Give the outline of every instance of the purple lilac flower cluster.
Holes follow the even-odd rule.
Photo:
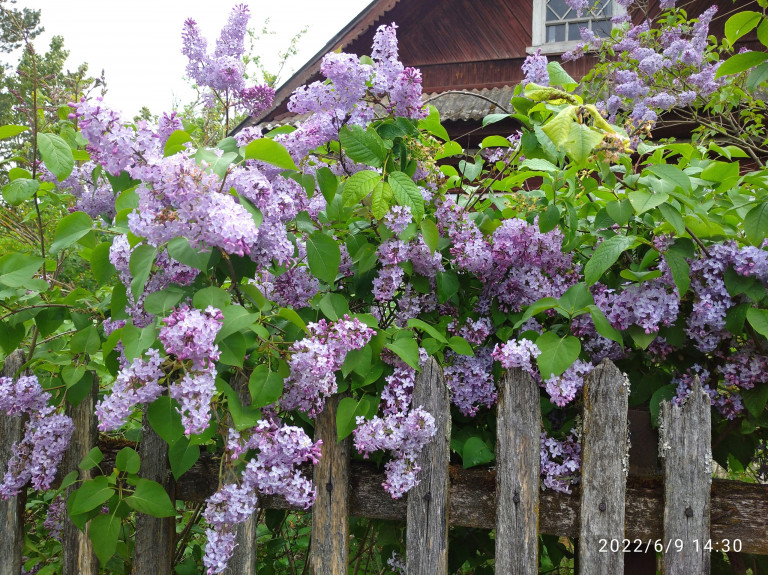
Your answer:
[[[36,376],[20,376],[16,381],[10,377],[0,377],[0,410],[10,416],[28,415],[23,439],[12,446],[12,456],[8,462],[8,468],[0,485],[0,497],[6,499],[16,496],[29,482],[35,490],[47,490],[55,479],[58,466],[68,445],[75,428],[71,418],[65,415],[56,413],[56,408],[47,404],[52,395],[43,390]]]
[[[236,525],[247,520],[254,511],[258,503],[258,493],[283,495],[289,503],[307,508],[313,504],[316,494],[311,481],[300,474],[298,467],[306,461],[317,463],[321,455],[321,442],[313,442],[301,428],[283,425],[272,412],[267,410],[265,417],[251,430],[240,432],[230,430],[227,448],[232,458],[249,450],[258,450],[257,456],[248,461],[240,484],[225,484],[208,499],[204,517],[210,527],[205,531],[208,539],[204,560],[208,575],[223,572],[234,550]]]
[[[280,401],[282,409],[298,409],[314,417],[323,409],[326,398],[336,392],[337,388],[335,372],[340,369],[348,352],[363,348],[376,332],[358,320],[346,315],[336,323],[329,323],[323,319],[316,323],[311,323],[307,326],[310,336],[294,343],[290,348],[292,355],[289,362],[290,374],[285,381],[285,391]]]
[[[474,356],[460,355],[450,351],[446,352],[446,361],[452,362],[444,367],[444,374],[446,382],[451,392],[452,403],[457,406],[463,415],[473,417],[477,414],[478,409],[483,405],[489,408],[495,404],[497,396],[492,370],[493,360],[490,347],[477,347]]]
[[[115,215],[115,196],[111,186],[103,175],[99,175],[94,180],[94,171],[96,164],[91,161],[74,165],[71,175],[61,182],[42,164],[40,168],[41,180],[56,183],[60,190],[70,193],[76,200],[74,210],[84,212],[93,218],[104,217],[111,222]]]
[[[395,498],[399,498],[420,482],[417,478],[420,468],[416,463],[416,459],[423,448],[436,433],[434,417],[420,406],[416,408],[411,407],[412,392],[417,372],[400,360],[383,356],[383,358],[393,364],[394,372],[385,378],[386,384],[382,394],[384,404],[383,417],[375,416],[368,421],[363,417],[357,417],[357,428],[353,431],[355,448],[367,458],[373,451],[384,450],[391,452],[392,459],[385,464],[386,479],[381,486]],[[423,363],[427,356],[425,350],[420,350],[420,358]]]
[[[48,530],[48,536],[61,542],[66,512],[66,503],[62,495],[57,495],[50,503],[43,523],[43,527]]]
[[[213,55],[207,52],[207,41],[201,34],[196,22],[192,18],[185,21],[182,35],[183,41],[183,54],[188,58],[187,75],[201,87],[207,87],[217,93],[226,94],[221,98],[229,102],[229,94],[235,100],[238,108],[250,115],[256,115],[271,105],[274,97],[274,89],[267,85],[245,86],[243,56],[245,52],[244,40],[248,21],[250,17],[249,9],[245,4],[234,6],[227,23],[222,30]]]
[[[564,493],[571,493],[571,486],[579,482],[580,477],[579,472],[581,460],[581,446],[576,433],[572,431],[564,440],[560,441],[546,435],[546,433],[541,433],[541,460],[540,464],[541,474],[544,478],[545,487]]]
[[[536,54],[531,54],[526,57],[522,66],[522,70],[524,74],[523,85],[531,83],[543,86],[549,85],[550,78],[547,66],[548,62],[547,57],[541,54],[540,48]]]

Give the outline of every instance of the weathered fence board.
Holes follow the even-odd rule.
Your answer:
[[[416,463],[421,469],[419,476],[420,483],[409,491],[407,506],[406,561],[406,575],[448,575],[448,529],[449,479],[448,468],[450,452],[451,417],[448,391],[441,368],[434,359],[430,357],[416,378],[412,399],[412,407],[421,406],[435,418],[436,435],[420,454]]]
[[[540,438],[541,428],[539,387],[529,374],[518,368],[508,371],[500,382],[497,411],[496,484],[496,500],[495,568],[497,573],[516,575],[535,575],[538,571],[539,486],[540,464]]]
[[[21,561],[24,537],[23,532],[23,523],[26,498],[26,492],[22,491],[18,496],[4,500],[0,497],[0,519],[2,523],[0,533],[0,574],[16,575],[21,572]],[[7,464],[12,455],[12,445],[23,438],[24,418],[15,416],[7,416],[0,411],[0,468],[0,474],[4,473],[7,468]],[[0,375],[6,377],[14,377],[16,373],[24,363],[24,355],[21,350],[17,350],[7,357]]]
[[[340,399],[336,396],[328,399],[324,410],[318,415],[315,425],[315,438],[323,441],[321,461],[314,467],[314,481],[317,491],[317,497],[312,510],[311,555],[311,567],[313,575],[342,575],[347,573],[349,549],[348,541],[349,529],[349,461],[350,437],[337,442],[336,413]]]
[[[173,573],[173,561],[175,549],[175,517],[158,518],[142,513],[136,513],[135,545],[134,548],[133,575],[155,575],[159,573]],[[140,476],[160,483],[166,490],[173,501],[175,497],[175,485],[168,458],[168,445],[151,427],[145,410],[142,423],[142,439],[139,449],[141,460]]]
[[[690,394],[681,407],[668,402],[662,403],[661,416],[662,421],[659,453],[663,457],[664,479],[664,536],[662,542],[665,548],[663,555],[663,574],[668,575],[700,574],[705,575],[710,574],[710,552],[705,544],[710,537],[710,497],[712,473],[710,403],[709,397],[702,389],[697,377]]]
[[[97,422],[94,410],[98,394],[98,381],[95,377],[91,391],[77,406],[67,405],[66,411],[73,421],[75,429],[68,448],[64,455],[59,474],[62,478],[72,471],[78,470],[79,463],[98,442]],[[90,524],[87,524],[84,531],[80,531],[66,515],[62,535],[62,573],[76,573],[80,575],[98,575],[99,565],[90,540],[89,533]],[[94,477],[96,469],[79,470],[79,479],[86,480]],[[62,494],[65,499],[77,488],[77,483],[67,488]]]
[[[257,529],[258,509],[256,509],[249,519],[235,527],[236,533],[235,539],[236,547],[225,571],[225,575],[256,575],[257,571],[256,561],[257,551]],[[238,376],[231,379],[231,384],[234,390],[238,395],[243,406],[250,406],[251,400],[247,378]],[[239,475],[233,466],[229,466],[225,471],[223,479],[224,483],[233,483],[239,481]],[[230,422],[233,427],[235,422]]]
[[[605,360],[585,379],[582,449],[581,500],[579,540],[579,572],[588,575],[599,573],[603,575],[623,575],[624,559],[622,549],[611,553],[610,544],[613,539],[622,542],[624,538],[626,478],[628,467],[628,453],[627,438],[628,428],[627,413],[629,389],[627,378],[609,361]],[[608,541],[608,551],[602,546]]]

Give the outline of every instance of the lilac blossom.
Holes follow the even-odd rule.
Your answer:
[[[451,392],[452,403],[457,406],[462,414],[473,418],[481,406],[489,408],[495,404],[497,397],[492,371],[493,360],[490,348],[476,348],[474,356],[456,354],[450,350],[446,354],[446,360],[453,362],[443,368],[446,382]]]
[[[59,494],[50,502],[43,525],[44,528],[48,530],[48,536],[62,543],[62,535],[66,513],[66,503],[63,497]]]
[[[542,55],[540,49],[535,54],[531,54],[526,57],[522,67],[524,75],[523,85],[530,83],[547,86],[550,80],[547,67],[548,61],[546,56]]]
[[[571,493],[571,486],[579,482],[580,477],[581,453],[581,446],[575,433],[571,432],[564,440],[560,441],[548,436],[542,431],[541,438],[541,459],[540,466],[541,474],[544,478],[544,487],[565,493]]]

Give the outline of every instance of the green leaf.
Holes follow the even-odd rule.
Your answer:
[[[91,520],[88,531],[93,548],[102,568],[105,568],[110,559],[116,552],[122,521],[120,517],[114,514],[99,514]]]
[[[278,373],[270,370],[267,365],[262,364],[255,367],[250,377],[248,386],[252,401],[250,406],[257,409],[274,403],[281,397],[284,387],[284,378]]]
[[[166,141],[164,148],[164,157],[168,157],[186,149],[186,143],[193,141],[191,137],[186,131],[180,130],[175,130],[170,135]]]
[[[346,397],[341,400],[337,409],[336,417],[337,441],[340,441],[349,436],[356,427],[356,417],[361,416],[365,417],[368,413],[370,408],[370,399],[366,396],[364,396],[358,401],[350,397]]]
[[[376,219],[382,219],[388,213],[390,206],[390,202],[393,196],[392,189],[389,183],[385,182],[379,181],[374,188],[371,194],[371,209],[372,213]]]
[[[68,502],[68,507],[71,515],[86,513],[98,507],[110,499],[114,493],[114,488],[109,485],[107,476],[102,475],[89,480],[84,481],[81,486],[70,495],[70,502]]]
[[[658,335],[657,332],[646,333],[644,329],[637,325],[631,325],[627,330],[637,346],[644,350],[655,340]]]
[[[628,199],[626,199],[619,201],[610,201],[605,206],[606,211],[611,219],[620,226],[626,225],[633,213],[632,205]]]
[[[511,146],[511,142],[506,138],[502,136],[496,135],[492,135],[484,138],[480,144],[480,148],[483,149],[491,147],[497,147],[508,148]]]
[[[488,463],[495,460],[495,454],[480,437],[474,436],[468,438],[464,444],[462,452],[462,464],[465,469]]]
[[[558,305],[557,300],[551,297],[545,297],[529,305],[520,320],[517,321],[513,327],[516,329],[522,325],[530,318],[537,314],[555,307]]]
[[[734,55],[727,59],[716,71],[715,79],[728,75],[737,74],[759,65],[768,60],[768,52],[753,51]]]
[[[689,176],[682,171],[679,167],[669,164],[656,164],[646,167],[645,170],[655,175],[662,180],[673,183],[676,187],[680,187],[684,192],[690,192],[692,188],[691,182]]]
[[[0,139],[5,139],[17,136],[21,133],[28,130],[29,128],[25,126],[15,125],[7,125],[3,126],[0,126]]]
[[[674,228],[676,234],[681,237],[685,232],[685,224],[679,210],[675,207],[668,203],[664,203],[658,206],[663,218]]]
[[[728,18],[725,24],[725,36],[729,43],[732,45],[739,39],[755,28],[759,23],[762,17],[759,12],[751,11],[741,11]]]
[[[155,517],[174,517],[176,513],[174,506],[165,490],[159,483],[146,479],[139,479],[134,494],[128,497],[124,500],[131,508],[137,511],[151,515]]]
[[[317,170],[316,174],[316,178],[322,194],[327,203],[331,203],[335,197],[338,186],[338,177],[329,170],[326,166]]]
[[[550,119],[542,129],[544,133],[556,146],[562,148],[570,137],[571,125],[575,123],[575,106],[567,106],[557,114],[554,118]]]
[[[116,457],[115,466],[119,471],[123,471],[129,474],[135,474],[139,471],[141,462],[139,454],[135,450],[130,447],[123,447],[118,453]]]
[[[350,126],[346,126],[339,132],[339,141],[346,154],[351,160],[374,167],[380,167],[382,166],[387,154],[384,142],[372,126],[366,130],[356,124]]]
[[[96,327],[91,325],[86,328],[79,331],[73,336],[70,342],[70,350],[74,353],[86,353],[90,355],[95,354],[99,350],[101,343]]]
[[[193,298],[193,304],[195,308],[203,310],[210,306],[221,310],[228,306],[231,302],[230,294],[225,290],[217,286],[209,286],[196,292]]]
[[[550,86],[562,86],[567,90],[571,90],[577,86],[578,84],[563,68],[560,63],[556,61],[552,61],[547,63],[547,69],[549,76],[549,82]]]
[[[554,375],[561,375],[567,368],[571,366],[578,357],[581,350],[581,344],[577,338],[569,335],[561,338],[555,333],[550,331],[543,334],[535,342],[541,353],[537,358],[537,363],[543,380],[545,380]]]
[[[666,202],[669,197],[667,193],[652,193],[644,189],[629,192],[628,198],[636,214],[640,215]]]
[[[200,455],[200,449],[198,445],[192,444],[187,437],[182,436],[178,439],[170,446],[168,454],[171,469],[175,479],[177,480],[196,463]]]
[[[52,174],[54,174],[59,182],[66,180],[72,172],[75,163],[71,148],[64,139],[57,135],[46,133],[38,133],[38,150],[45,165]]]
[[[290,170],[296,170],[298,169],[293,159],[288,151],[283,145],[267,137],[262,139],[258,139],[248,144],[245,149],[245,159],[253,159],[265,162],[283,169]]]
[[[588,305],[587,308],[589,311],[593,322],[598,333],[606,338],[614,341],[623,346],[623,339],[620,332],[612,326],[602,311],[595,305]]]
[[[411,207],[410,208],[415,221],[420,222],[424,215],[424,202],[423,197],[419,188],[407,174],[399,171],[396,171],[389,174],[388,181],[392,189],[393,195],[399,205]]]
[[[419,129],[424,130],[447,142],[450,138],[448,133],[445,128],[441,125],[439,112],[437,108],[430,104],[429,107],[429,113],[426,118],[419,120],[418,125]],[[504,115],[505,119],[509,115]]]
[[[188,293],[181,288],[174,286],[169,286],[168,288],[149,294],[144,301],[144,308],[146,312],[162,316],[167,316],[171,311]]]
[[[562,147],[571,159],[579,165],[584,165],[597,146],[603,141],[603,135],[587,125],[571,122],[570,129],[568,137]]]
[[[206,270],[218,260],[218,254],[214,252],[205,251],[201,249],[196,249],[191,247],[188,240],[183,237],[178,237],[173,239],[168,243],[167,248],[169,256],[175,260],[194,268],[202,271]]]
[[[44,261],[41,257],[14,252],[6,255],[0,258],[0,283],[10,287],[23,287],[37,273]]]
[[[434,254],[438,247],[439,238],[439,234],[437,226],[431,219],[426,218],[422,220],[420,225],[423,239],[425,244],[430,250],[430,252]]]
[[[155,431],[166,443],[171,444],[184,434],[184,428],[181,422],[181,418],[178,408],[178,403],[168,396],[161,396],[149,405],[147,412],[147,416],[150,424]]]
[[[559,299],[557,303],[559,308],[566,312],[569,317],[575,316],[576,312],[586,309],[590,305],[594,304],[593,298],[586,284],[582,283],[578,283],[570,287]]]
[[[753,417],[758,418],[762,415],[768,402],[768,386],[764,385],[758,385],[751,389],[740,391],[744,405]]]
[[[767,338],[768,338],[768,310],[764,309],[751,308],[747,310],[747,319],[752,327],[759,333]]]
[[[556,228],[560,219],[560,211],[554,203],[550,203],[539,219],[539,229],[541,233],[546,233]]]
[[[660,411],[660,405],[662,401],[671,401],[677,394],[677,384],[668,384],[656,390],[651,397],[649,405],[652,423],[655,428],[658,424],[658,420]]]
[[[11,205],[16,206],[33,197],[39,188],[40,184],[37,180],[21,178],[12,181],[2,187],[2,194],[5,201]]]
[[[339,247],[336,241],[330,236],[318,231],[308,236],[306,241],[307,259],[312,274],[319,279],[332,286],[338,273],[338,271],[341,259],[341,255]]]
[[[114,266],[109,259],[109,255],[111,244],[110,242],[102,242],[93,249],[89,262],[95,278],[99,285],[105,285],[109,282],[116,270]]]
[[[344,206],[356,206],[364,198],[373,191],[382,178],[382,174],[369,170],[362,170],[352,175],[343,185],[342,201]]]
[[[690,267],[685,258],[678,252],[670,250],[664,254],[664,258],[672,274],[672,276],[681,298],[683,297],[689,288],[691,282],[690,275]]]
[[[628,249],[635,246],[637,239],[633,236],[625,236],[617,235],[603,241],[597,248],[585,266],[584,270],[586,285],[592,285],[598,281],[605,271],[609,269],[617,260],[620,255]]]
[[[335,293],[327,293],[320,299],[319,306],[321,310],[327,317],[333,321],[337,321],[345,316],[344,315],[350,313],[348,301],[343,295]]]
[[[414,339],[405,337],[386,344],[385,347],[396,353],[405,363],[417,370],[419,369],[419,354],[418,345]]]
[[[247,345],[245,337],[241,332],[235,332],[224,339],[218,342],[218,344],[221,354],[218,361],[223,364],[243,368],[243,363],[247,349]]]
[[[768,232],[768,201],[754,206],[746,215],[744,219],[744,227],[747,237],[752,244],[756,246],[760,245]]]
[[[521,168],[527,168],[533,171],[542,171],[550,173],[560,172],[560,169],[556,165],[546,159],[534,158],[526,158],[520,165]]]
[[[750,72],[745,85],[748,92],[753,92],[768,80],[768,62],[759,65]],[[765,24],[768,24],[768,20],[766,20]],[[768,30],[768,26],[766,26],[766,30]]]
[[[448,343],[449,347],[455,352],[462,355],[467,355],[474,356],[474,352],[470,344],[463,337],[459,336],[452,336]]]
[[[92,448],[80,462],[77,467],[82,470],[88,470],[93,468],[99,465],[103,459],[103,454],[98,447]]]
[[[448,341],[443,333],[439,332],[436,328],[421,320],[416,318],[412,318],[408,320],[407,325],[410,328],[415,329],[419,329],[429,334],[433,338],[443,343],[448,343]]]
[[[73,212],[63,218],[58,222],[54,236],[54,240],[50,247],[50,253],[55,254],[68,247],[90,232],[93,226],[92,218],[83,212]]]
[[[438,272],[436,277],[438,298],[440,303],[444,303],[451,299],[458,292],[460,285],[458,277],[456,273],[452,271],[448,271],[444,272]]]
[[[20,323],[13,325],[7,323],[0,322],[0,347],[6,356],[16,349],[24,338],[26,334],[26,330],[24,324]]]
[[[219,177],[223,180],[230,166],[239,156],[236,152],[225,152],[222,156],[217,158],[211,167],[211,171]]]
[[[293,309],[287,308],[281,308],[278,313],[278,316],[283,318],[287,320],[306,332],[308,331],[306,324],[302,319]]]
[[[152,266],[155,260],[156,248],[147,244],[142,244],[135,247],[132,252],[130,257],[129,268],[130,272],[133,277],[131,281],[131,291],[135,299],[138,300],[143,291],[147,280],[150,274]]]

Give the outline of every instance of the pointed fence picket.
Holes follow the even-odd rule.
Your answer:
[[[437,436],[418,458],[420,484],[401,500],[393,500],[382,490],[383,473],[371,464],[350,460],[350,437],[337,442],[335,416],[339,399],[331,398],[316,422],[316,435],[323,440],[323,458],[313,471],[318,495],[313,511],[310,566],[308,572],[319,575],[348,573],[348,516],[406,520],[407,574],[412,575],[447,573],[448,535],[450,525],[496,529],[496,573],[529,575],[538,572],[538,533],[578,538],[578,573],[625,573],[624,558],[628,548],[662,548],[663,574],[709,574],[709,549],[723,540],[738,541],[743,552],[768,554],[768,493],[765,486],[711,479],[710,408],[707,396],[696,386],[683,407],[662,403],[661,432],[664,477],[628,477],[627,378],[608,360],[599,365],[585,381],[582,444],[583,455],[581,485],[570,495],[539,489],[540,443],[539,389],[530,377],[515,369],[505,374],[500,383],[497,423],[496,469],[464,469],[450,463],[450,415],[448,389],[437,361],[429,360],[417,377],[413,395],[413,406],[422,406],[436,417]],[[164,483],[182,500],[201,502],[216,489],[220,459],[207,453],[174,485],[167,461],[167,447],[146,424],[142,446],[142,475]],[[167,562],[174,556],[174,520],[138,517],[134,573],[174,572]],[[0,501],[4,521],[0,547],[0,575],[18,575],[21,558],[23,504]],[[0,447],[0,465],[5,466],[11,441],[22,432],[6,427]],[[254,526],[240,541],[249,566],[255,559]],[[261,508],[290,508],[282,497],[264,496],[260,501]],[[15,373],[23,364],[7,359],[3,373]],[[68,553],[91,553],[81,538]],[[105,467],[114,457],[114,448],[105,447]],[[78,442],[78,453],[89,447]],[[14,420],[0,419],[5,427]],[[138,535],[145,527],[143,544]]]

